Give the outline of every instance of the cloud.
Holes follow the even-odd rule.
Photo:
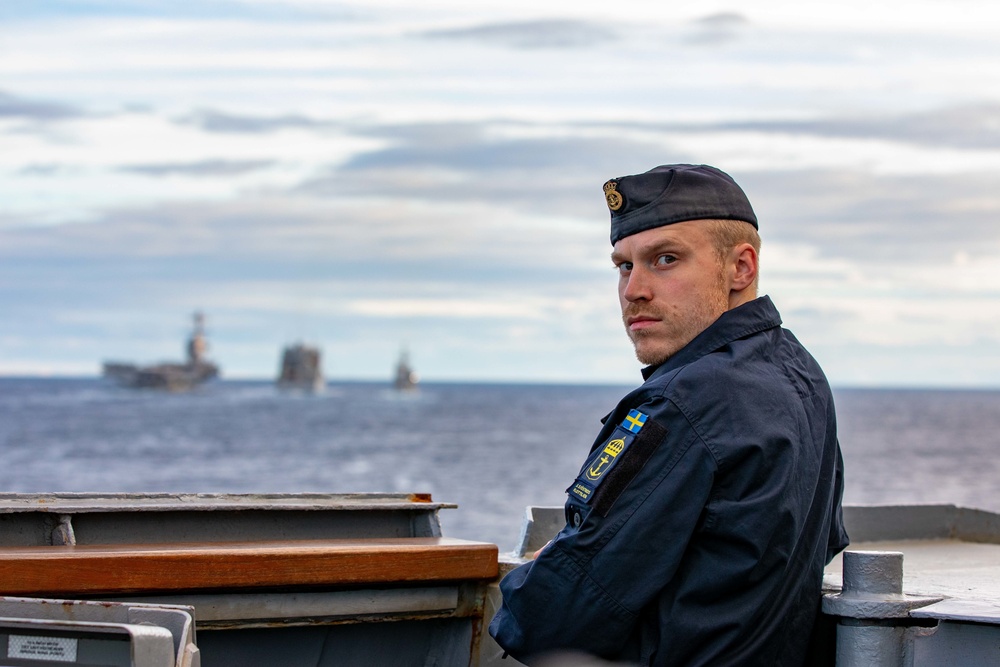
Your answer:
[[[269,21],[293,19],[338,19],[350,17],[357,14],[340,3],[316,2],[257,2],[253,0],[177,0],[170,2],[161,2],[157,0],[49,0],[43,3],[0,3],[0,18],[10,21],[73,17],[78,18],[97,17],[105,19],[109,17],[195,19],[201,20],[243,18]]]
[[[665,160],[662,144],[615,137],[613,131],[592,135],[582,128],[553,137],[536,126],[485,121],[481,122],[371,126],[357,129],[363,134],[384,139],[390,144],[384,148],[362,151],[348,161],[304,181],[295,192],[323,197],[372,196],[424,199],[433,202],[487,203],[494,206],[605,222],[605,212],[600,185],[610,177],[646,169]],[[677,152],[670,157],[683,162],[691,156]]]
[[[657,126],[665,130],[685,132],[760,132],[774,134],[788,134],[840,138],[889,140],[922,146],[985,150],[1000,148],[1000,105],[984,103],[948,107],[922,113],[887,115],[831,117],[808,120],[788,120],[778,119],[698,124],[669,124]]]
[[[19,175],[28,176],[51,176],[59,174],[67,170],[64,165],[47,163],[45,164],[29,164],[20,168],[15,172]]]
[[[138,274],[146,281],[170,284],[179,276],[209,282],[219,279],[242,281],[284,279],[295,285],[304,280],[329,280],[338,276],[375,294],[399,294],[399,284],[420,285],[422,290],[451,293],[455,286],[522,285],[552,280],[577,281],[598,266],[609,267],[606,247],[600,244],[604,232],[490,206],[465,202],[402,202],[397,200],[343,196],[336,200],[249,196],[234,202],[173,204],[116,210],[90,222],[55,226],[0,229],[0,271],[41,273],[37,279],[52,287],[88,266],[96,272],[87,279],[102,283],[133,282]],[[558,242],[560,262],[551,261],[549,245]]]
[[[539,139],[488,140],[440,145],[424,143],[363,153],[351,159],[342,168],[346,170],[358,170],[388,168],[438,167],[463,171],[471,169],[486,172],[492,172],[513,169],[538,170],[563,168],[567,165],[577,164],[579,159],[585,157],[592,158],[616,152],[622,148],[621,143],[603,139],[585,140],[570,138],[537,138]]]
[[[15,118],[38,121],[56,121],[81,117],[85,115],[81,110],[71,104],[33,100],[19,97],[0,91],[0,118]]]
[[[687,38],[688,42],[707,45],[718,45],[735,40],[751,24],[744,15],[734,12],[720,12],[703,17],[692,22]]]
[[[275,164],[276,160],[205,160],[191,163],[167,163],[123,166],[118,168],[119,171],[141,174],[151,176],[166,176],[179,174],[183,175],[224,177],[239,175],[268,168]]]
[[[200,110],[183,117],[178,122],[182,124],[194,125],[207,132],[255,134],[276,132],[285,129],[318,129],[331,127],[334,123],[314,120],[305,116],[296,114],[289,114],[277,116],[259,116],[232,114],[211,110]]]
[[[407,299],[384,298],[363,300],[350,303],[347,308],[352,312],[373,317],[391,317],[410,316],[433,317],[453,319],[542,319],[545,311],[551,312],[553,304],[540,302],[536,299],[515,298],[508,301],[499,301],[446,298],[431,299],[427,298]]]
[[[824,254],[851,258],[860,262],[934,262],[922,266],[940,269],[955,253],[966,252],[972,256],[1000,251],[995,222],[1000,216],[1000,173],[977,174],[880,176],[857,170],[835,170],[813,169],[799,171],[761,170],[737,174],[737,179],[748,193],[761,221],[762,235],[792,243],[800,242],[822,249]]]
[[[385,140],[386,147],[360,152],[343,164],[305,180],[294,191],[320,197],[373,196],[419,199],[431,202],[480,202],[538,214],[559,215],[603,224],[606,220],[598,185],[613,176],[640,172],[662,163],[700,161],[694,146],[707,147],[709,137],[726,151],[725,129],[714,134],[703,127],[677,126],[638,127],[628,124],[562,126],[558,135],[548,134],[542,126],[476,122],[358,127],[357,132]],[[825,166],[822,154],[811,164],[783,169],[777,161],[757,161],[729,169],[748,192],[762,220],[764,237],[821,248],[827,256],[856,258],[860,261],[893,262],[966,252],[974,256],[997,244],[994,221],[1000,218],[1000,173],[994,171],[933,173],[876,173],[848,159],[843,167]],[[827,150],[838,150],[837,144],[828,142]],[[787,141],[793,150],[801,139]],[[779,147],[772,142],[769,149],[776,154]]]
[[[580,124],[561,128],[559,135],[551,135],[538,125],[486,121],[479,123],[404,124],[357,127],[354,132],[386,141],[386,147],[360,152],[346,162],[302,181],[292,192],[325,198],[374,197],[422,200],[433,206],[445,203],[487,204],[537,215],[553,215],[603,225],[607,219],[598,185],[611,176],[640,172],[660,163],[697,161],[692,144],[707,145],[705,126],[636,126],[628,124]],[[964,254],[976,258],[998,246],[994,221],[1000,217],[1000,173],[984,170],[978,173],[876,173],[848,161],[843,168],[826,166],[820,158],[815,164],[793,169],[758,162],[730,170],[747,191],[762,220],[763,238],[819,249],[825,258],[850,258],[863,264],[925,261]],[[724,146],[726,129],[713,135]],[[801,131],[810,131],[818,126],[805,124]],[[700,139],[680,141],[689,134]]]
[[[792,122],[779,119],[741,123],[659,124],[605,121],[550,124],[494,119],[432,123],[363,123],[300,115],[232,114],[206,109],[184,117],[182,124],[194,125],[183,138],[194,148],[207,145],[196,129],[222,134],[243,133],[266,135],[279,130],[297,129],[297,145],[312,147],[311,131],[337,126],[339,137],[326,137],[330,142],[351,143],[354,149],[333,159],[320,152],[277,154],[288,142],[276,135],[259,145],[241,137],[217,137],[222,143],[197,159],[183,160],[178,152],[147,163],[137,154],[121,154],[107,168],[112,172],[158,177],[188,176],[193,189],[232,178],[233,194],[268,191],[287,201],[318,198],[330,207],[334,202],[372,200],[420,203],[424,206],[482,206],[507,210],[574,224],[606,225],[606,213],[599,187],[607,178],[643,171],[657,164],[715,159],[708,150],[732,151],[729,132],[755,133],[760,146],[772,154],[754,162],[722,163],[747,190],[762,220],[765,237],[822,249],[826,255],[882,262],[966,253],[974,258],[996,241],[993,221],[1000,216],[1000,174],[986,169],[976,173],[874,173],[851,157],[840,166],[823,166],[843,157],[842,139],[874,139],[879,126],[899,137],[922,136],[953,144],[973,143],[976,136],[988,147],[993,119],[1000,107],[956,107],[902,118],[837,119]],[[830,156],[809,149],[814,162],[782,168],[777,157],[786,146],[802,152],[803,138],[818,136]],[[158,242],[138,245],[144,251],[178,246],[147,227],[157,215],[146,211],[119,229],[126,238],[136,231],[129,225],[146,225],[141,233]],[[18,174],[37,177],[65,172],[67,165],[47,157],[21,167]],[[302,227],[287,224],[287,212],[274,212],[284,234]],[[236,177],[262,172],[237,186]],[[247,220],[260,219],[259,211],[248,211]],[[110,210],[104,222],[117,220],[117,212]],[[176,137],[168,135],[171,150],[179,144]],[[149,134],[148,122],[134,129]],[[168,209],[182,216],[189,207]],[[183,224],[170,232],[183,237]],[[295,246],[309,253],[307,241]],[[961,232],[944,234],[946,226]],[[201,191],[189,190],[192,201]]]
[[[436,40],[470,40],[496,44],[517,49],[566,49],[587,48],[600,44],[617,40],[619,35],[607,26],[576,20],[536,20],[523,22],[493,23],[469,27],[431,30],[419,33],[420,37]]]
[[[748,19],[742,14],[734,12],[720,12],[699,18],[694,22],[695,24],[715,29],[727,29],[744,26],[749,24]]]

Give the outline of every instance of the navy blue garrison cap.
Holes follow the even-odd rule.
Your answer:
[[[659,166],[642,174],[611,179],[604,184],[604,192],[611,214],[611,245],[623,238],[653,228],[690,220],[709,219],[727,219],[744,221],[758,228],[757,218],[744,192],[729,175],[711,166],[701,165],[676,164]]]

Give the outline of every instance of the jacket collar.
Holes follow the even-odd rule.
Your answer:
[[[782,322],[779,313],[769,297],[765,295],[723,313],[719,318],[684,347],[662,364],[641,369],[645,381],[655,376],[660,376],[690,363],[738,339],[769,329],[780,326]]]

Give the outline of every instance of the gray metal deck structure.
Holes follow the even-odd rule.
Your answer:
[[[280,667],[473,665],[477,662],[486,582],[451,580],[361,585],[185,591],[181,580],[177,592],[91,597],[131,610],[137,602],[191,609],[197,634],[196,660],[178,658],[177,667],[192,665],[246,667]],[[129,494],[0,494],[0,550],[14,558],[25,549],[37,554],[39,547],[53,547],[67,553],[99,546],[213,544],[348,540],[352,543],[370,541],[376,551],[385,541],[427,543],[442,537],[438,511],[456,505],[431,501],[429,494]],[[75,603],[42,605],[74,615],[94,607]],[[0,597],[0,611],[26,610],[25,602]],[[0,596],[16,588],[0,562]]]

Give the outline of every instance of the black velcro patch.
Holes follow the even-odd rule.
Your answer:
[[[621,462],[609,472],[607,477],[595,492],[592,500],[594,511],[603,517],[607,516],[611,508],[617,499],[646,463],[667,435],[667,430],[649,418],[644,425]]]

